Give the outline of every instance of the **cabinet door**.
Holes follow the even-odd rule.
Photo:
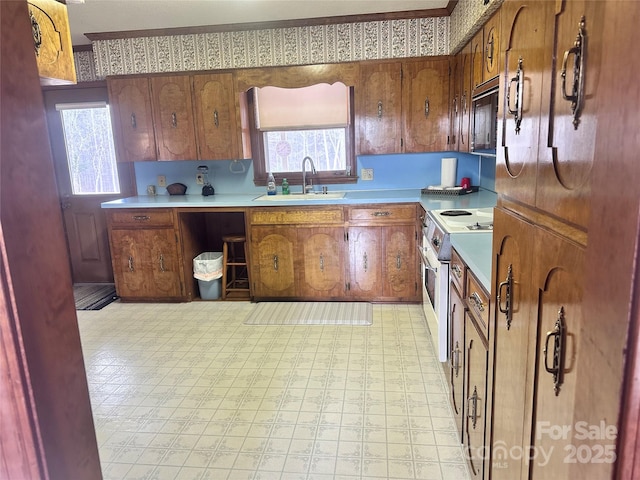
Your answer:
[[[350,227],[348,232],[349,240],[349,261],[350,269],[349,273],[350,295],[357,297],[365,297],[371,299],[378,297],[382,291],[382,250],[381,227]]]
[[[462,152],[470,152],[470,129],[471,107],[471,95],[472,67],[471,62],[472,58],[471,53],[471,44],[467,44],[463,49],[458,56],[461,85],[460,89],[461,93],[460,102],[460,118],[459,137],[458,150]]]
[[[389,63],[364,64],[360,68],[360,81],[355,93],[356,155],[400,153],[402,148],[401,143],[401,110],[402,106],[401,93],[401,64],[397,62]]]
[[[597,104],[603,45],[604,12],[605,2],[575,0],[556,3],[554,24],[556,28],[555,35],[547,35],[547,71],[550,78],[545,80],[543,94],[544,98],[537,187],[536,206],[579,226],[587,228],[589,217],[590,178],[593,163],[597,124]],[[581,46],[571,53],[576,41]],[[563,98],[563,92],[573,99],[568,101]],[[566,77],[562,77],[563,67],[566,67]],[[566,54],[566,65],[562,64]],[[581,25],[583,15],[585,24]]]
[[[501,13],[503,46],[505,64],[503,70],[507,76],[500,81],[504,87],[504,100],[499,102],[496,180],[496,189],[504,195],[531,205],[535,205],[535,193],[537,168],[538,138],[540,126],[543,80],[546,56],[544,52],[546,28],[553,22],[549,14],[552,2],[531,2],[526,4],[516,1],[508,1],[503,4]]]
[[[580,419],[573,418],[575,400],[582,396],[588,397],[591,386],[577,384],[576,379],[583,355],[588,353],[579,349],[583,315],[582,306],[584,274],[584,249],[558,236],[536,228],[534,250],[533,283],[537,296],[537,304],[534,318],[537,322],[538,338],[535,362],[536,370],[533,393],[534,403],[533,428],[530,445],[538,452],[546,452],[545,457],[539,456],[531,460],[529,474],[531,479],[556,480],[581,477],[573,473],[573,468],[580,469],[579,463],[587,459],[590,467],[589,474],[590,478],[607,478],[607,474],[598,475],[599,468],[605,473],[610,467],[604,460],[606,454],[603,440],[592,442],[578,438],[581,432],[576,429]],[[572,455],[571,446],[578,450]],[[558,434],[558,427],[565,433]]]
[[[459,62],[458,61],[457,56],[450,58],[449,65],[449,120],[447,141],[448,149],[454,151],[458,149],[458,134],[460,117],[459,116],[459,108],[461,92],[460,91],[461,86]]]
[[[481,28],[471,40],[471,67],[472,89],[484,82],[484,62],[485,58],[484,53],[484,30]],[[496,54],[498,50],[496,47]]]
[[[458,430],[460,442],[463,443],[463,431],[465,414],[464,379],[465,351],[466,353],[464,332],[465,324],[465,304],[455,285],[451,282],[450,287],[450,353],[449,374],[452,402],[456,426]]]
[[[114,138],[117,154],[117,161],[122,162],[131,162],[156,160],[156,149],[149,83],[148,78],[121,78],[113,79],[109,78],[107,82]]]
[[[494,254],[493,273],[493,286],[494,324],[491,328],[494,345],[492,356],[493,374],[492,382],[493,388],[490,443],[492,447],[491,478],[497,480],[517,480],[522,478],[523,459],[507,453],[512,449],[528,444],[531,421],[530,401],[527,395],[527,386],[533,375],[533,365],[527,358],[528,352],[535,349],[536,329],[530,320],[532,309],[531,270],[531,252],[534,227],[502,209],[495,209],[494,216],[493,249]]]
[[[315,297],[319,298],[340,297],[344,296],[345,291],[344,272],[344,229],[332,227],[319,227],[317,228],[302,228],[298,230],[298,244],[302,247],[298,250],[303,254],[300,262],[302,269],[300,286],[301,288],[300,295],[304,297]]]
[[[156,229],[154,230],[142,230],[141,233],[144,240],[143,246],[148,256],[147,260],[149,268],[148,280],[153,290],[153,297],[181,297],[180,266],[176,235],[174,229]]]
[[[415,225],[410,225],[392,226],[382,227],[383,237],[383,256],[384,260],[383,271],[383,296],[401,299],[415,298],[417,294],[417,274],[418,270],[416,256]]]
[[[466,400],[464,422],[465,426],[464,433],[471,473],[475,477],[482,478],[484,465],[485,441],[486,383],[487,377],[488,355],[487,349],[480,336],[470,315],[466,313],[465,338],[466,346],[465,359],[466,371],[465,394]]]
[[[197,75],[193,76],[193,85],[195,120],[200,160],[236,159],[240,157],[238,137],[239,126],[237,120],[235,99],[232,74]]]
[[[443,60],[433,60],[418,62],[408,62],[402,65],[402,110],[404,145],[404,153],[442,151],[446,149],[448,129],[447,121],[448,113],[448,59]],[[389,135],[388,131],[383,135]]]
[[[252,277],[254,296],[259,297],[293,297],[297,294],[294,271],[294,254],[297,245],[296,238],[296,229],[292,227],[264,226],[254,226],[251,230],[252,258]]]
[[[151,84],[153,104],[154,122],[156,130],[157,147],[159,160],[193,160],[197,158],[190,79],[188,75],[178,75],[163,77],[152,77]]]
[[[501,10],[500,9],[485,23],[483,30],[483,52],[481,56],[483,60],[482,62],[483,68],[483,80],[485,81],[493,78],[499,75],[500,59],[500,34]]]
[[[145,261],[144,242],[140,240],[140,230],[112,230],[110,235],[112,260],[116,290],[118,295],[123,298],[143,297],[147,297],[149,293],[148,287],[145,276]]]

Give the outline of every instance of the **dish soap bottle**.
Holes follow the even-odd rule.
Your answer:
[[[286,178],[283,178],[282,183],[282,193],[283,195],[287,195],[290,194],[289,185],[289,184]]]
[[[267,194],[270,195],[274,195],[277,193],[277,189],[274,177],[272,173],[270,172],[268,176],[267,187]]]

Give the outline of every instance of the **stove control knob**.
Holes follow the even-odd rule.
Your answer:
[[[437,247],[440,245],[440,239],[437,237],[433,237],[432,240],[432,244]]]

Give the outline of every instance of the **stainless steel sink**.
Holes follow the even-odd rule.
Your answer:
[[[316,201],[340,199],[344,198],[346,192],[331,192],[329,193],[308,193],[306,194],[298,193],[286,195],[279,194],[275,195],[269,195],[265,194],[255,198],[254,201],[282,202],[301,201]]]

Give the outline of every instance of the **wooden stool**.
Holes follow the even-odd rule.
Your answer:
[[[245,235],[226,235],[222,237],[223,245],[223,265],[222,288],[222,300],[229,298],[245,300],[250,299],[250,292],[248,262],[248,253]],[[237,252],[235,245],[242,242],[242,253]]]

